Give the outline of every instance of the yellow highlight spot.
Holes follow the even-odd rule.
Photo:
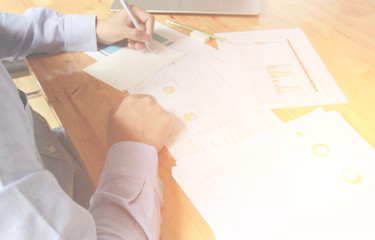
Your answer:
[[[167,87],[162,88],[162,92],[166,94],[171,94],[175,92],[175,89],[174,88],[170,86],[165,86]]]
[[[319,143],[317,143],[312,146],[312,152],[316,155],[321,157],[325,157],[329,155],[330,154],[330,150],[329,146],[325,145],[327,144]]]
[[[191,113],[186,113],[183,115],[183,119],[188,122],[191,122],[197,119],[197,115],[194,113],[193,113],[189,112]]]
[[[341,175],[344,180],[349,183],[353,184],[357,184],[361,182],[362,180],[362,175],[357,170],[351,169],[347,169],[343,171]]]
[[[299,137],[303,137],[304,135],[299,131],[296,132],[296,133]]]

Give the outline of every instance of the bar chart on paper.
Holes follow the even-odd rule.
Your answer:
[[[272,108],[289,107],[338,103],[347,102],[345,97],[308,40],[301,29],[287,29],[283,30],[251,31],[247,32],[225,33],[219,35],[230,40],[234,44],[226,44],[218,43],[220,50],[238,72],[238,77],[244,78],[255,97],[258,104]]]

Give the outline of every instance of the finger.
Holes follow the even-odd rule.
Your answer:
[[[157,104],[157,100],[154,96],[146,94],[136,94],[131,96],[134,96],[132,97],[140,98],[144,98],[149,99],[150,103]]]
[[[151,29],[148,28],[151,28],[145,25],[147,24],[142,23],[138,24],[140,25],[141,29],[145,32],[148,37],[148,41],[151,41],[152,39],[153,32],[154,28],[154,24],[153,23]]]
[[[141,49],[141,48],[145,47],[145,44],[141,42],[139,42],[132,40],[128,39],[128,42],[127,47],[130,48],[137,50]]]
[[[129,39],[127,46],[128,47],[134,49],[135,49],[135,42],[130,40]]]
[[[157,101],[157,100],[154,96],[148,95],[152,103],[157,104],[158,104]]]
[[[138,50],[139,50],[145,47],[145,44],[144,43],[136,42],[135,45],[135,49]]]
[[[148,39],[148,35],[144,32],[140,30],[134,28],[130,28],[129,30],[128,28],[128,39],[130,39],[137,42],[146,42]]]
[[[139,6],[132,5],[132,8],[136,16],[144,26],[147,34],[150,38],[150,41],[154,30],[155,19],[154,16],[149,13],[141,8],[137,7]]]

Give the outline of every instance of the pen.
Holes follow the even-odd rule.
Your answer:
[[[187,26],[176,22],[170,21],[172,20],[167,19],[166,22],[175,26],[176,26],[192,31],[198,31],[207,36],[210,36],[208,37],[221,41],[230,43],[229,42],[229,41],[225,39],[208,33],[204,32],[198,30]]]
[[[126,11],[130,18],[131,18],[132,22],[136,28],[136,29],[141,30],[141,29],[135,17],[133,12],[132,11],[130,6],[127,2],[126,0],[120,0],[120,2],[123,7]],[[145,44],[147,48],[151,53],[152,51],[151,43],[148,41],[146,41]]]

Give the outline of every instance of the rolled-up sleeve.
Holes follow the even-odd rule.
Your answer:
[[[92,198],[89,210],[95,219],[98,239],[158,239],[160,235],[160,229],[162,221],[160,210],[163,205],[162,190],[162,186],[158,176],[158,156],[155,148],[145,144],[130,142],[120,142],[110,148],[97,190]]]

